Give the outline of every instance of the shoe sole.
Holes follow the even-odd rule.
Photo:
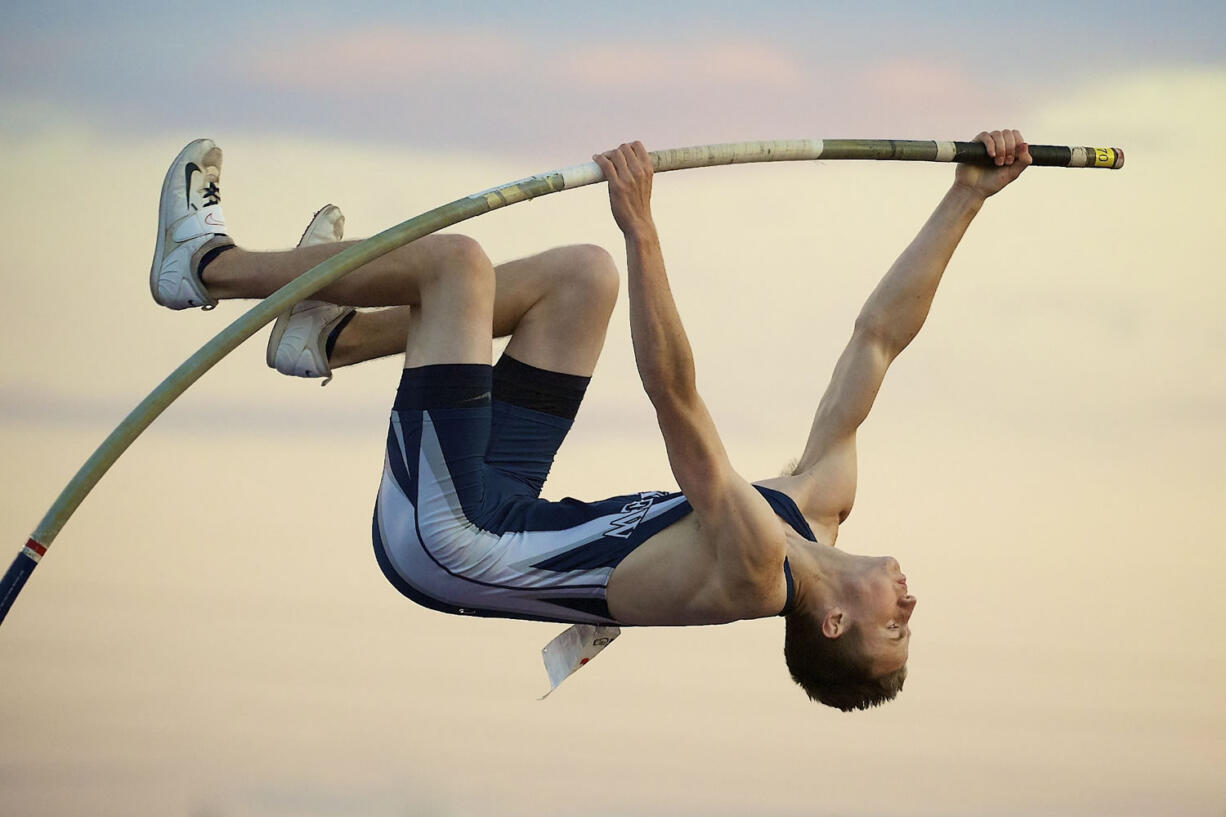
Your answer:
[[[284,334],[287,329],[292,313],[292,311],[284,313],[279,316],[274,324],[266,349],[266,363],[269,368],[276,369],[276,351]]]
[[[279,316],[273,326],[266,350],[266,363],[269,368],[276,369],[276,351],[292,317],[293,307]],[[302,247],[303,243],[315,227],[318,220],[324,213],[338,209],[335,205],[328,204],[316,212],[301,236],[297,246]]]
[[[207,143],[216,149],[216,145],[209,139],[196,139],[183,148],[171,163],[165,176],[159,197],[158,212],[158,235],[150,275],[150,292],[156,304],[166,306],[161,300],[158,290],[158,282],[170,219],[165,211],[165,203],[172,183],[177,173],[182,172],[181,162],[186,155]]]

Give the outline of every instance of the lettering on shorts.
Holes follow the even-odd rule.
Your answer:
[[[602,535],[606,537],[629,538],[644,518],[656,499],[665,493],[657,491],[648,491],[639,493],[639,499],[625,504],[622,508],[620,514],[611,520],[610,528]]]

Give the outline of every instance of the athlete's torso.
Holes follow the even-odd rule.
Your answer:
[[[725,538],[712,521],[691,513],[658,533],[628,555],[611,576],[606,596],[612,615],[623,623],[642,625],[708,625],[778,615],[790,610],[794,592],[791,568],[782,553],[769,581],[752,580],[738,572],[730,573],[719,559],[720,540]],[[809,524],[790,497],[757,483],[754,487],[773,510],[779,526],[778,534],[764,533],[765,541],[745,542],[747,552],[772,553],[776,546],[769,541],[782,532],[787,554],[802,548],[801,541],[815,541]]]
[[[643,551],[627,569],[632,573],[644,568],[644,558],[666,563],[695,546],[699,532],[688,502],[681,493],[643,492],[599,501],[516,499],[473,513],[448,500],[446,488],[421,481],[411,502],[404,493],[401,480],[385,479],[381,487],[373,528],[376,555],[385,574],[400,591],[424,606],[456,614],[585,623],[696,624],[728,620],[685,604],[706,565],[677,572],[665,591],[676,598],[675,608],[683,613],[666,621],[626,621],[611,609],[607,589],[614,583],[613,605],[617,603],[615,575],[636,552]],[[759,486],[761,494],[795,535],[812,536],[794,503],[783,493]],[[780,586],[790,599],[790,574],[784,565],[780,572]]]

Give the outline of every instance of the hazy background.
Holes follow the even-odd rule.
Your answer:
[[[1226,403],[1221,132],[1226,124],[1226,7],[1219,3],[963,4],[776,2],[737,4],[398,3],[7,3],[0,11],[0,270],[6,322],[0,357],[0,537],[16,551],[66,481],[115,424],[170,371],[247,306],[175,314],[152,305],[147,287],[158,187],[169,161],[186,140],[209,135],[225,148],[224,207],[235,238],[252,249],[289,246],[322,203],[344,207],[351,236],[373,233],[454,197],[586,158],[595,150],[638,137],[653,147],[789,137],[968,138],[983,127],[1018,127],[1035,143],[1124,146],[1125,171],[1036,169],[985,208],[954,260],[925,332],[898,362],[861,437],[861,493],[839,545],[899,557],[919,598],[908,687],[895,703],[870,713],[843,714],[809,703],[785,674],[780,621],[630,632],[547,701],[539,649],[561,626],[451,618],[414,606],[385,583],[370,553],[369,521],[398,360],[340,371],[328,389],[266,370],[262,333],[212,370],[134,445],[72,519],[0,631],[0,814],[7,815],[800,815],[1226,815],[1226,536]],[[827,163],[708,169],[659,177],[655,204],[675,291],[697,354],[701,385],[739,470],[753,478],[772,475],[800,450],[812,411],[861,301],[949,184],[948,166]],[[623,296],[595,382],[545,493],[593,498],[673,485],[651,413],[633,372]],[[598,242],[623,256],[601,187],[519,205],[463,225],[499,261],[567,242]]]

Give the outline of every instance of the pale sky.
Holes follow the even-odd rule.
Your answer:
[[[984,209],[954,259],[925,331],[897,363],[861,436],[861,491],[839,546],[899,557],[918,597],[910,680],[896,702],[870,713],[842,714],[807,702],[783,668],[781,621],[708,628],[631,630],[547,701],[539,649],[561,626],[452,618],[416,607],[384,582],[370,553],[369,522],[398,361],[341,370],[329,388],[272,374],[263,364],[264,332],[214,368],[137,441],[62,532],[0,631],[0,815],[535,815],[546,814],[809,815],[1226,815],[1226,643],[1220,618],[1226,488],[1226,295],[1219,243],[1226,226],[1216,134],[1226,126],[1226,12],[1221,4],[1027,4],[1028,18],[956,4],[877,4],[878,16],[814,3],[618,5],[594,13],[548,4],[303,4],[286,10],[271,4],[11,4],[0,12],[0,216],[10,232],[0,251],[10,341],[0,358],[0,539],[17,549],[73,472],[133,404],[245,308],[174,314],[151,304],[146,286],[158,183],[183,142],[209,135],[226,150],[222,200],[236,240],[251,248],[287,247],[322,203],[342,205],[351,236],[368,235],[457,196],[587,158],[594,150],[637,136],[654,148],[753,138],[876,136],[965,139],[982,127],[1020,127],[1033,142],[1124,146],[1129,164],[1122,172],[1035,169]],[[655,213],[704,392],[737,468],[753,479],[775,474],[795,454],[859,304],[949,184],[949,167],[828,162],[688,171],[657,179]],[[624,292],[595,381],[545,493],[591,498],[674,485],[630,356]],[[600,187],[510,207],[463,225],[499,261],[568,242],[598,242],[624,257]]]

